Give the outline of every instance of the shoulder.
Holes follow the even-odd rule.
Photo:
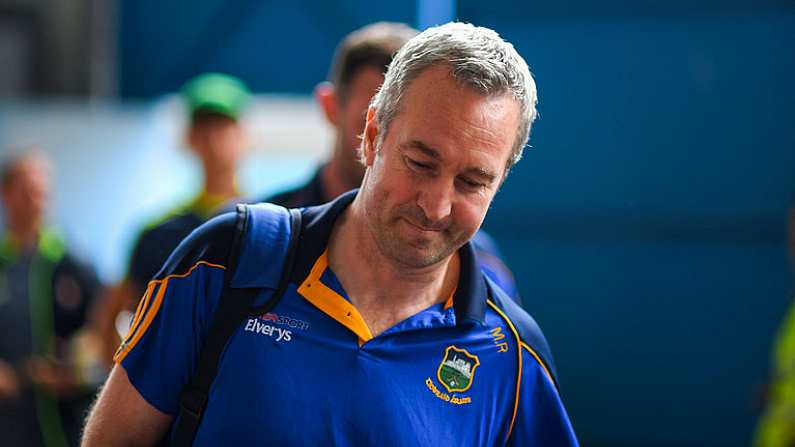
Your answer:
[[[472,237],[472,242],[476,250],[480,253],[485,253],[498,258],[503,258],[496,242],[491,235],[489,235],[486,231],[481,229]]]
[[[262,202],[271,203],[284,206],[289,203],[293,201],[292,199],[297,193],[301,191],[301,187],[287,190],[265,197],[261,198],[258,202]]]
[[[182,209],[179,209],[151,222],[145,226],[139,235],[138,240],[139,244],[145,241],[156,239],[178,232],[185,231],[185,229],[191,229],[195,228],[202,223],[202,219],[195,215]]]
[[[264,198],[261,202],[266,202],[290,208],[296,208],[308,206],[312,206],[320,204],[323,200],[318,198],[313,193],[311,184],[306,184],[295,188],[278,193],[269,197]]]
[[[81,278],[95,282],[98,281],[95,269],[87,260],[67,249],[56,266],[56,273],[60,272],[72,274]]]
[[[471,242],[477,254],[479,262],[484,273],[497,284],[514,301],[521,305],[521,300],[513,274],[502,259],[502,255],[495,240],[490,235],[481,229],[473,237]]]
[[[180,243],[169,257],[160,271],[156,274],[154,279],[161,279],[170,275],[183,273],[199,262],[203,262],[216,265],[223,265],[226,261],[227,255],[233,239],[235,230],[236,214],[229,212],[220,215],[209,220],[195,229]]]
[[[488,304],[490,309],[506,322],[514,333],[520,348],[530,355],[550,377],[556,387],[559,386],[554,363],[550,348],[542,331],[534,319],[514,301],[509,297],[492,281],[487,279],[490,291]]]
[[[291,208],[296,208],[319,205],[326,202],[325,195],[320,179],[320,173],[322,168],[320,168],[310,180],[293,188],[285,190],[265,198],[260,202],[267,202]]]
[[[96,273],[92,265],[85,259],[69,248],[57,231],[50,229],[45,229],[41,235],[39,243],[39,253],[46,259],[54,265],[53,276],[54,281],[64,275],[70,276],[80,283],[90,283],[93,287],[97,281]]]

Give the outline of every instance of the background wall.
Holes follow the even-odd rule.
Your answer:
[[[763,11],[683,11],[679,13],[560,15],[555,10],[530,21],[513,20],[499,1],[477,21],[497,28],[527,56],[540,84],[540,117],[530,149],[494,206],[487,225],[501,240],[507,258],[519,277],[527,306],[542,323],[556,353],[567,402],[584,445],[716,445],[748,445],[767,372],[770,342],[793,293],[785,246],[786,211],[794,190],[795,136],[793,115],[795,66],[790,56],[795,36],[793,15]]]
[[[786,214],[795,192],[795,86],[795,5],[788,1],[715,0],[514,2],[508,0],[443,2],[273,2],[171,1],[142,0],[115,4],[117,97],[100,104],[6,101],[0,107],[0,148],[24,140],[42,140],[58,161],[59,181],[57,217],[110,279],[119,272],[131,231],[143,218],[188,195],[196,183],[195,169],[180,151],[180,112],[160,95],[174,91],[190,76],[212,69],[240,75],[262,95],[254,114],[252,156],[243,174],[250,192],[268,191],[306,176],[328,147],[327,130],[309,96],[314,84],[324,79],[335,44],[350,30],[376,20],[400,20],[416,25],[444,21],[445,14],[495,28],[523,54],[537,77],[541,117],[534,128],[531,146],[500,192],[486,223],[516,274],[527,307],[543,327],[556,355],[565,401],[583,446],[737,446],[749,444],[759,409],[772,339],[794,292],[786,248]]]

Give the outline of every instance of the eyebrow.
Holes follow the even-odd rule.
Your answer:
[[[404,144],[405,147],[410,148],[415,148],[419,150],[428,156],[436,160],[441,160],[441,155],[436,149],[432,148],[421,141],[417,140],[412,140]]]
[[[441,161],[441,154],[435,149],[418,140],[411,140],[403,145],[406,148],[414,148],[437,161]],[[497,179],[497,174],[480,167],[471,167],[466,169],[467,174],[476,176],[489,183],[489,184],[494,183]]]

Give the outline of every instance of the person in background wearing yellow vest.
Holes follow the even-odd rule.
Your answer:
[[[102,375],[91,380],[79,370],[77,337],[99,286],[94,270],[71,255],[59,237],[43,225],[49,194],[49,163],[43,155],[33,151],[11,156],[0,168],[0,195],[5,213],[5,229],[0,238],[0,325],[3,335],[0,341],[0,444],[11,446],[38,446],[59,447],[77,444],[83,417]]]
[[[107,367],[111,367],[113,354],[127,328],[122,328],[122,334],[117,329],[117,320],[129,324],[134,306],[143,294],[149,281],[165,262],[168,256],[179,243],[197,227],[220,211],[233,199],[240,196],[235,179],[236,170],[247,140],[239,119],[250,98],[249,90],[240,79],[218,73],[206,73],[193,78],[183,88],[181,92],[189,113],[189,125],[186,132],[186,144],[200,161],[204,178],[204,188],[193,200],[169,212],[165,216],[146,226],[135,242],[125,278],[102,299],[97,311],[94,325],[104,344],[103,351]]]
[[[790,447],[795,446],[795,305],[793,303],[780,328],[774,345],[771,369],[772,371],[766,406],[758,426],[753,445],[757,447]],[[788,224],[789,247],[792,260],[795,264],[795,206],[790,210]]]

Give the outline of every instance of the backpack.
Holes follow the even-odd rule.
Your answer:
[[[220,358],[229,340],[245,319],[269,312],[278,304],[288,285],[302,227],[302,217],[300,209],[291,209],[277,208],[273,205],[249,205],[239,204],[236,208],[236,219],[234,236],[227,259],[227,268],[224,275],[224,285],[221,298],[198,358],[195,372],[191,380],[183,389],[180,395],[180,406],[178,416],[175,420],[171,438],[166,445],[177,446],[188,446],[192,445],[206,407],[211,386],[217,374]],[[238,261],[245,244],[248,231],[257,231],[254,235],[256,242],[280,241],[282,236],[279,230],[289,224],[290,237],[286,244],[278,244],[273,251],[277,259],[268,259],[272,275],[279,274],[276,289],[264,304],[257,305],[255,301],[262,288],[258,287],[242,288],[231,287],[231,283],[238,266]],[[256,221],[257,226],[252,230],[250,221]]]

